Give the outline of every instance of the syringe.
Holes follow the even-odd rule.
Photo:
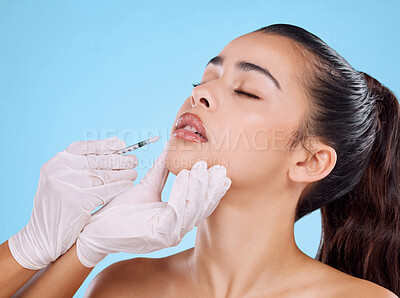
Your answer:
[[[123,149],[118,150],[112,153],[117,154],[119,154],[120,155],[134,150],[149,144],[152,143],[153,143],[159,140],[159,137],[157,136],[153,137],[150,137],[150,138],[139,142],[133,145],[127,147]]]

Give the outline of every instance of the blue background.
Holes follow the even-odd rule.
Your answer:
[[[400,84],[398,77],[400,47],[399,22],[400,1],[248,1],[110,1],[11,1],[0,1],[0,127],[1,131],[0,178],[0,241],[4,242],[29,222],[41,166],[58,152],[77,140],[118,136],[130,143],[158,134],[164,137],[162,141],[134,152],[144,164],[138,168],[138,182],[143,176],[147,167],[161,151],[177,112],[183,102],[191,94],[192,84],[200,80],[206,63],[234,38],[272,23],[288,23],[298,25],[317,35],[334,48],[356,68],[370,74],[399,94]],[[318,210],[295,223],[296,244],[308,255],[314,257],[317,251],[320,235],[320,214]],[[110,255],[95,268],[75,296],[80,298],[95,275],[110,264],[136,255],[121,253]],[[163,257],[194,246],[196,228],[185,236],[178,246],[151,253],[146,257]],[[167,200],[174,177],[171,173],[162,200]]]

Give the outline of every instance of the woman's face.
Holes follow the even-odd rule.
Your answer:
[[[213,58],[206,67],[200,85],[194,88],[190,97],[185,100],[176,117],[171,132],[167,162],[169,170],[176,175],[183,169],[190,169],[198,160],[205,160],[209,167],[218,164],[225,166],[227,170],[227,175],[232,181],[232,188],[257,188],[286,183],[287,173],[290,162],[288,152],[285,148],[290,136],[298,127],[305,110],[306,102],[297,79],[300,62],[291,47],[292,42],[283,37],[256,32],[240,36],[232,41],[219,53],[218,58]],[[182,130],[175,132],[176,125],[185,126],[187,122],[178,122],[179,117],[186,112],[199,116],[204,125],[207,141],[195,134]],[[243,95],[234,90],[250,93],[258,98]],[[192,117],[182,117],[190,123]],[[188,135],[187,139],[181,135]]]

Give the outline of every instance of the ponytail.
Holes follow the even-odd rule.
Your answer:
[[[368,95],[377,111],[374,121],[376,133],[369,164],[361,179],[351,191],[321,208],[322,226],[322,238],[316,259],[346,273],[359,278],[365,279],[382,286],[400,296],[400,113],[399,102],[393,93],[386,87],[380,84],[377,80],[365,73],[361,72],[368,85]]]

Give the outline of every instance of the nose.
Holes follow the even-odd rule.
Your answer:
[[[191,99],[191,103],[192,107],[194,107],[198,106],[197,102],[198,102],[208,108],[210,107],[209,101],[205,98],[204,97],[200,98],[201,99],[197,101],[192,94]]]
[[[209,91],[203,86],[199,86],[201,87],[195,87],[192,91],[192,93],[190,98],[190,102],[193,108],[194,107],[204,108],[208,110],[212,110],[216,109],[216,101],[213,100],[211,95]]]

